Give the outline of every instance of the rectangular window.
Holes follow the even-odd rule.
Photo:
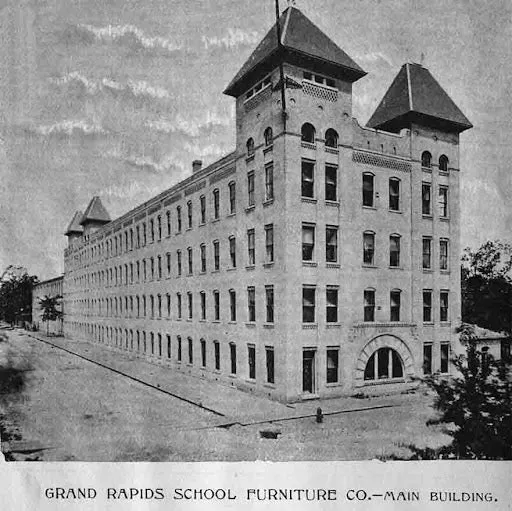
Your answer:
[[[432,374],[432,349],[433,347],[431,343],[425,343],[423,346],[423,373],[424,375],[428,375]]]
[[[167,211],[166,214],[167,233],[167,237],[171,235],[171,215],[170,211]]]
[[[400,266],[400,236],[392,235],[390,238],[390,256],[389,263],[390,267],[396,268]]]
[[[274,261],[274,231],[273,224],[266,224],[265,227],[265,236],[266,258],[266,262],[269,263]]]
[[[325,200],[333,201],[337,201],[337,167],[333,166],[327,165],[325,169]]]
[[[443,291],[440,291],[440,321],[443,322],[447,322],[449,319],[449,292],[445,290],[441,290]]]
[[[220,267],[220,248],[219,241],[215,241],[213,242],[214,252],[214,269],[215,271],[219,271]]]
[[[375,322],[375,290],[371,289],[366,289],[368,290],[364,290],[364,322]]]
[[[302,172],[301,174],[302,178],[301,191],[302,197],[310,198],[314,198],[314,163],[309,161],[302,161]]]
[[[213,192],[214,212],[214,219],[218,219],[220,215],[220,193],[218,189],[215,189]]]
[[[182,317],[182,306],[181,293],[177,293],[177,315],[178,319],[181,319]]]
[[[274,348],[272,347],[267,346],[266,348],[265,346],[266,358],[267,381],[267,382],[272,384],[275,383],[274,360]]]
[[[315,323],[316,291],[316,287],[304,286],[303,289],[303,310],[302,319],[303,323]]]
[[[248,248],[248,262],[249,266],[254,266],[255,264],[255,233],[254,229],[251,229],[247,231]]]
[[[449,369],[449,354],[450,348],[449,343],[441,343],[440,348],[440,372],[443,373],[448,373]]]
[[[182,341],[181,336],[177,336],[177,358],[178,362],[181,362],[182,360]]]
[[[422,237],[422,265],[423,269],[431,269],[432,255],[431,251],[432,247],[432,239],[427,237]]]
[[[187,203],[187,212],[188,224],[188,228],[191,229],[193,224],[193,216],[192,203],[193,202],[189,201]]]
[[[229,248],[230,252],[231,266],[232,268],[236,268],[236,240],[234,236],[229,237]]]
[[[401,321],[400,320],[401,294],[401,293],[399,290],[394,290],[390,292],[390,321],[395,322]]]
[[[203,243],[200,247],[201,267],[201,272],[204,273],[206,272],[206,247]]]
[[[206,320],[206,294],[203,290],[202,292],[200,292],[201,313],[201,318],[202,320]]]
[[[266,300],[266,322],[269,323],[273,323],[274,321],[274,287],[272,286],[265,286]]]
[[[206,220],[206,198],[203,194],[200,198],[200,222],[201,224],[205,224]]]
[[[189,246],[187,250],[188,256],[188,275],[192,275],[193,273],[193,254],[191,246],[190,248]]]
[[[248,300],[248,321],[251,322],[255,322],[256,320],[256,309],[255,288],[253,287],[249,287],[247,288]]]
[[[170,294],[167,294],[166,296],[166,300],[167,316],[170,317],[171,313],[171,299]]]
[[[234,214],[236,211],[236,186],[235,182],[230,182],[229,185],[229,198],[230,210],[230,214]]]
[[[375,233],[365,232],[363,235],[363,264],[370,265],[374,265],[375,249]]]
[[[427,322],[428,323],[432,322],[432,290],[423,290],[423,322]]]
[[[182,229],[182,221],[181,210],[181,206],[177,206],[176,213],[177,211],[177,232],[180,233],[181,233]]]
[[[335,263],[338,261],[338,226],[326,226],[326,262],[330,262]]]
[[[193,296],[191,292],[188,292],[187,294],[188,306],[188,319],[192,319],[193,315]]]
[[[440,270],[448,270],[448,240],[446,239],[441,239],[440,242],[440,250],[439,255],[440,259],[439,263],[440,267]]]
[[[229,289],[230,303],[230,321],[235,322],[237,317],[236,310],[236,294],[235,290],[231,289],[230,291]]]
[[[429,183],[422,183],[422,214],[425,215],[429,216],[432,214],[431,205],[431,184]]]
[[[161,318],[162,316],[162,297],[160,294],[157,296],[158,312],[158,317]]]
[[[315,226],[303,224],[302,227],[302,261],[312,261],[314,256],[315,236]]]
[[[191,338],[188,338],[188,360],[189,364],[193,364],[193,342]]]
[[[247,178],[248,200],[248,206],[250,207],[254,206],[255,202],[254,187],[255,183],[254,178],[254,172],[252,171],[247,174]]]
[[[326,292],[326,323],[338,323],[338,287],[327,287]]]
[[[256,377],[256,361],[255,346],[253,345],[248,345],[248,361],[249,379],[255,379]]]
[[[363,206],[370,207],[374,207],[374,176],[371,174],[363,174],[362,179],[363,179],[362,186],[362,192]]]
[[[339,383],[339,348],[328,348],[326,355],[326,381],[329,385],[329,383]]]
[[[214,301],[214,320],[219,322],[220,318],[220,296],[219,291],[215,290],[213,293]]]
[[[265,165],[265,200],[272,200],[274,197],[274,185],[273,164],[272,163]]]
[[[206,341],[203,339],[200,340],[201,352],[201,365],[204,369],[206,366]]]
[[[230,370],[231,374],[235,375],[237,372],[237,355],[236,344],[232,343],[229,344],[230,350]]]
[[[158,279],[161,279],[162,277],[162,260],[161,256],[158,256],[157,263],[157,273]]]
[[[220,345],[219,341],[214,341],[214,350],[215,370],[220,371]]]
[[[440,186],[439,189],[439,195],[438,199],[439,203],[439,214],[440,218],[447,218],[449,213],[448,208],[448,187],[444,186]]]
[[[171,255],[172,254],[168,253],[166,255],[166,262],[167,276],[170,276],[171,274]],[[138,269],[138,262],[137,264],[137,271]]]
[[[177,252],[177,272],[178,276],[181,276],[182,272],[182,267],[181,252],[179,249]]]
[[[170,359],[171,357],[171,336],[167,334],[166,336],[167,346],[167,358]]]
[[[400,180],[395,178],[389,178],[389,209],[392,211],[400,211]]]

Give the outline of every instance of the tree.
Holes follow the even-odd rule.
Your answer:
[[[45,295],[45,297],[39,299],[39,304],[42,310],[42,321],[47,323],[47,335],[49,335],[49,322],[54,321],[61,318],[63,314],[61,310],[58,308],[60,305],[60,300],[63,298],[60,295],[52,296]]]
[[[19,319],[30,320],[32,313],[32,289],[39,279],[35,276],[30,276],[26,273],[20,276],[13,276],[0,283],[0,316],[3,320],[8,322],[13,326]]]
[[[511,366],[501,361],[495,361],[485,348],[479,351],[476,346],[476,337],[473,326],[465,324],[459,330],[462,342],[467,344],[467,354],[456,357],[453,362],[458,374],[449,379],[434,375],[426,379],[427,384],[436,392],[434,406],[440,413],[440,417],[426,424],[452,423],[455,427],[448,432],[454,439],[448,451],[458,458],[471,459],[500,459],[512,460],[512,375]]]
[[[481,327],[500,332],[512,333],[512,279],[511,275],[512,263],[512,245],[498,241],[487,241],[476,252],[466,247],[462,260],[461,282],[462,298],[462,322],[475,324]]]

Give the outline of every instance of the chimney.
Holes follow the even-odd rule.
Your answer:
[[[202,169],[202,163],[204,163],[200,160],[194,160],[192,163],[192,170],[194,174]]]

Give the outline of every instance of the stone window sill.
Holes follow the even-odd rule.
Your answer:
[[[303,330],[308,329],[318,329],[318,324],[316,323],[304,323],[303,322],[302,327]]]
[[[302,261],[302,266],[305,267],[317,267],[318,265],[318,263],[317,262],[309,261]]]
[[[301,199],[302,202],[305,203],[313,204],[317,204],[317,199],[312,197],[306,197],[302,196]]]
[[[274,199],[272,198],[270,199],[268,199],[263,202],[263,206],[266,207],[267,207],[273,204],[274,203]]]

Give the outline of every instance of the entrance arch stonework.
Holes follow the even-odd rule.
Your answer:
[[[355,370],[355,376],[354,380],[355,386],[362,386],[364,383],[364,374],[367,363],[372,354],[381,348],[390,348],[395,350],[400,356],[403,363],[404,377],[406,381],[411,379],[415,373],[413,356],[407,344],[398,337],[390,334],[380,334],[368,342],[361,351],[357,360]]]

